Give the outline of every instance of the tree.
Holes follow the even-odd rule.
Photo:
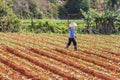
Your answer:
[[[48,0],[52,3],[57,4],[58,2],[58,0]]]
[[[111,11],[108,10],[101,15],[98,16],[100,17],[96,17],[96,20],[95,20],[97,24],[96,26],[98,27],[98,32],[103,34],[107,34],[114,33],[116,32],[116,28],[115,23],[116,21],[120,21],[118,18],[119,18],[120,11],[119,13],[119,11],[115,11],[111,10]]]
[[[84,19],[87,25],[87,27],[89,27],[93,26],[94,22],[96,23],[96,26],[98,33],[104,34],[108,34],[116,32],[116,27],[115,23],[119,23],[117,22],[120,21],[119,17],[120,11],[119,10],[117,11],[116,12],[115,7],[116,3],[117,3],[119,2],[114,2],[113,0],[107,0],[107,2],[105,2],[104,8],[104,12],[103,12],[100,14],[96,13],[95,11],[91,11],[91,8],[87,13],[81,10],[82,14],[84,15]],[[115,0],[116,1],[118,0]]]
[[[115,7],[116,3],[117,5],[118,0],[107,0],[106,2],[105,9],[103,14],[96,18],[97,25],[99,33],[106,34],[114,33],[115,31],[115,26],[114,22],[117,20],[115,19],[119,16],[116,14]]]
[[[0,17],[2,17],[3,16],[5,11],[4,8],[4,4],[3,0],[0,0]]]
[[[3,30],[7,31],[5,30],[9,31],[13,31],[11,32],[18,31],[19,31],[20,26],[19,22],[20,23],[17,17],[13,11],[11,7],[12,7],[12,3],[11,0],[6,0],[6,2],[2,2],[5,0],[0,0],[1,1],[0,4],[0,14],[1,20],[0,21],[3,21],[0,23],[3,23],[4,21],[5,25],[5,29]]]
[[[117,5],[117,2],[120,0],[108,0],[106,6],[108,11],[109,10],[114,10],[115,9],[115,5]]]
[[[90,0],[67,0],[67,1],[64,7],[65,7],[66,10],[68,14],[71,14],[80,13],[80,9],[81,9],[86,12],[89,10],[90,4]],[[79,17],[80,17],[80,16],[79,15]]]

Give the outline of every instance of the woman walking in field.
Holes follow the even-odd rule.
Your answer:
[[[66,47],[67,49],[70,45],[72,41],[73,42],[74,48],[74,50],[77,50],[77,43],[75,39],[75,27],[78,25],[74,22],[70,24],[69,25],[69,37],[68,42]]]

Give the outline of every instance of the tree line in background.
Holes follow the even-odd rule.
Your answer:
[[[35,18],[40,19],[45,18],[52,19],[50,18],[55,19],[64,19],[68,18],[66,16],[68,14],[80,13],[80,8],[87,12],[89,7],[89,0],[72,0],[72,1],[70,0],[0,0],[1,2],[1,6],[4,6],[2,7],[6,6],[5,10],[8,7],[12,9],[12,10],[17,16],[18,17],[21,19],[28,19],[32,17]],[[5,12],[9,13],[8,11]],[[76,6],[73,5],[76,4]],[[78,16],[83,16],[81,15],[80,15]],[[4,2],[5,1],[5,5]],[[65,15],[65,18],[64,16]]]
[[[7,31],[16,32],[20,31],[24,25],[21,25],[21,20],[25,19],[29,19],[31,23],[32,24],[28,25],[26,29],[30,29],[27,31],[35,31],[36,28],[35,27],[39,28],[39,26],[36,26],[34,21],[32,20],[37,19],[70,19],[68,20],[74,19],[72,20],[81,19],[78,21],[84,21],[85,25],[83,23],[84,28],[80,31],[84,30],[84,29],[87,30],[92,28],[96,33],[99,33],[106,34],[120,32],[120,0],[0,0],[0,21],[5,20],[3,19],[6,15],[7,17],[7,22],[6,27],[7,25]],[[62,22],[61,25],[65,25],[64,26],[65,31],[67,31],[66,28],[67,21],[65,21],[66,23]],[[49,31],[54,32],[52,29],[55,26],[51,26],[47,29],[45,30],[51,29],[51,30]],[[49,25],[48,22],[49,21],[45,22],[43,27],[46,27],[46,25]],[[79,28],[80,26],[78,28],[77,32],[78,30],[79,32],[81,28]],[[43,32],[46,32],[44,29]],[[64,29],[63,28],[59,28],[62,29]],[[38,30],[37,34],[39,32]],[[63,33],[67,33],[65,32],[63,32]]]

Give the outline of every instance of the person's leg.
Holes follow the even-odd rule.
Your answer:
[[[73,40],[74,49],[77,50],[77,43],[75,39],[73,37],[72,42]]]
[[[68,40],[68,42],[66,47],[67,49],[70,45],[72,40],[71,39],[70,37]]]

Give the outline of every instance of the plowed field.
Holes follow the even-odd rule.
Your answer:
[[[116,36],[110,35],[83,35],[78,34],[76,40],[77,40],[78,50],[74,51],[73,43],[68,49],[65,49],[66,44],[68,40],[68,35],[56,34],[28,34],[8,33],[0,33],[0,80],[120,80],[120,36],[114,35]]]

